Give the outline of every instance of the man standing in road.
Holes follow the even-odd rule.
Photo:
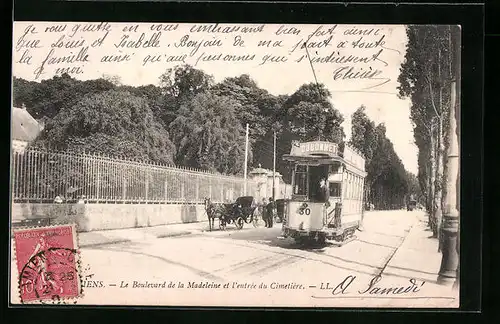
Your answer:
[[[269,202],[266,207],[266,219],[267,217],[266,227],[271,228],[273,227],[274,210],[275,206],[274,205],[274,201],[272,197],[270,199],[269,197]]]
[[[265,198],[262,198],[262,201],[260,205],[259,206],[261,214],[262,220],[264,221],[265,227],[268,227],[268,219],[266,210],[267,202]]]

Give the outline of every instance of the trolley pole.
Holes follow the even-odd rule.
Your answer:
[[[273,136],[273,190],[272,194],[273,202],[275,199],[275,191],[276,193],[275,183],[276,169],[275,171],[276,165],[276,132],[274,129]]]
[[[246,197],[247,193],[247,174],[248,156],[248,151],[249,133],[249,125],[247,122],[246,127],[245,148],[244,170],[244,194]]]
[[[457,119],[459,118],[460,96],[460,84],[461,76],[460,72],[461,64],[460,56],[461,50],[461,42],[460,27],[453,25],[450,29],[450,47],[452,51],[454,67],[451,85],[451,99],[448,135],[449,141],[447,151],[447,166],[446,187],[443,212],[443,222],[441,230],[442,234],[442,259],[438,279],[438,283],[445,285],[452,285],[457,289],[459,282],[459,221],[459,206],[458,208],[459,196],[458,184],[459,178],[459,133],[457,129]]]

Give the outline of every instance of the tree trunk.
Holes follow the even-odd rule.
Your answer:
[[[434,131],[430,138],[430,146],[431,150],[430,155],[430,162],[429,160],[431,170],[430,175],[430,188],[429,192],[430,202],[430,217],[431,221],[430,226],[433,232],[433,235],[437,235],[435,212],[436,211],[435,200],[435,188],[436,166],[436,146],[434,136]],[[435,126],[431,125],[431,129],[433,130]]]
[[[442,222],[443,184],[444,178],[445,148],[444,141],[443,118],[444,114],[443,97],[443,80],[441,66],[441,48],[438,53],[438,77],[439,83],[438,104],[438,108],[440,115],[439,117],[437,142],[437,159],[436,190],[436,198],[435,202],[436,206],[436,215],[437,235],[439,242],[438,251],[441,252],[441,243],[440,230]]]
[[[432,225],[431,214],[432,216],[432,203],[431,205],[432,192],[431,171],[432,167],[429,163],[426,167],[426,184],[427,188],[426,189],[425,198],[426,210],[428,214],[428,226],[431,227]]]
[[[440,119],[438,127],[438,134],[436,146],[437,146],[436,153],[436,165],[435,188],[435,197],[434,202],[435,210],[436,232],[433,236],[439,238],[440,228],[442,220],[442,186],[443,180],[444,158],[444,146],[442,132],[443,127],[442,124],[442,120]]]
[[[426,170],[426,185],[427,187],[425,191],[425,210],[426,208],[428,215],[429,213],[429,224],[428,224],[430,227],[431,217],[431,195],[432,197],[431,188],[431,165],[427,163]]]

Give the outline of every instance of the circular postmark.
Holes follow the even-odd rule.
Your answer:
[[[19,280],[19,287],[22,302],[52,300],[56,301],[61,299],[78,297],[79,291],[79,278],[77,270],[77,257],[78,253],[76,249],[51,247],[34,254],[23,267],[20,273]]]

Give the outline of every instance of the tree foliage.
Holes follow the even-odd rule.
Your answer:
[[[66,74],[59,76],[55,76],[51,79],[41,81],[40,83],[34,82],[28,82],[22,79],[14,78],[13,85],[13,90],[14,104],[20,106],[24,104],[32,116],[37,119],[44,117],[49,119],[55,117],[60,110],[71,107],[85,95],[97,93],[115,89],[115,85],[111,82],[103,79],[99,79],[84,81],[79,81]]]
[[[278,115],[281,119],[282,128],[277,130],[279,137],[277,141],[278,145],[281,149],[277,154],[277,159],[281,161],[283,155],[290,152],[292,140],[306,141],[319,140],[330,141],[343,144],[345,135],[342,127],[343,117],[339,111],[335,108],[331,102],[331,94],[323,84],[309,83],[301,86],[291,95],[284,100],[282,110],[277,110]],[[289,165],[283,163],[278,166],[278,170],[288,179],[291,175],[291,170]],[[281,123],[276,123],[278,128]]]
[[[386,129],[384,124],[377,125],[366,115],[366,106],[361,106],[353,113],[351,125],[352,129],[350,144],[361,152],[365,159],[365,168],[368,174],[366,180],[366,199],[380,209],[401,208],[405,203],[405,199],[408,195],[417,193],[410,183],[409,175],[400,159],[395,151],[392,143],[386,136]]]
[[[105,92],[95,93],[84,97],[72,106],[61,110],[54,118],[49,121],[41,135],[33,145],[40,146],[48,146],[67,151],[78,152],[84,151],[109,155],[167,163],[172,164],[175,148],[169,139],[168,132],[155,120],[146,100],[135,96],[125,91],[110,90]]]
[[[181,65],[166,70],[159,78],[159,87],[153,86],[156,89],[148,88],[148,93],[155,91],[156,99],[153,105],[155,114],[164,126],[168,128],[170,124],[176,118],[177,113],[181,106],[193,98],[199,93],[205,92],[213,86],[214,82],[213,77],[207,74],[203,71],[195,68],[189,65]],[[160,93],[156,93],[158,90]]]
[[[427,210],[431,216],[430,220],[434,219],[439,223],[441,216],[442,192],[445,173],[444,163],[445,147],[447,140],[447,129],[451,99],[451,84],[453,59],[451,51],[452,40],[451,36],[452,26],[440,25],[417,26],[409,25],[406,30],[408,40],[404,63],[401,66],[398,80],[400,97],[405,97],[411,100],[410,118],[413,124],[415,143],[419,151],[418,156],[418,181],[420,185],[422,194],[426,196]],[[431,224],[436,235],[440,226]]]
[[[173,135],[173,140],[178,150],[176,157],[176,163],[228,174],[240,174],[244,165],[245,141],[244,130],[236,116],[235,112],[239,103],[230,97],[216,95],[208,92],[198,94],[191,100],[182,105],[178,112],[178,116],[172,123],[170,128]]]
[[[290,95],[274,95],[263,89],[247,74],[231,77],[215,83],[213,77],[188,65],[182,65],[166,70],[160,78],[158,85],[130,86],[124,85],[116,78],[109,76],[94,80],[80,81],[65,75],[40,82],[30,82],[20,79],[14,79],[14,104],[19,105],[24,103],[36,119],[47,118],[46,128],[35,144],[56,147],[63,150],[99,152],[114,156],[120,156],[157,161],[229,174],[242,174],[244,167],[245,137],[245,125],[250,124],[248,166],[273,169],[273,135],[276,134],[276,170],[284,175],[285,181],[290,181],[291,170],[281,156],[290,152],[292,140],[310,141],[321,140],[337,142],[343,148],[345,137],[342,125],[344,118],[334,105],[331,94],[323,84],[305,83]],[[384,125],[376,125],[366,115],[365,108],[361,107],[352,117],[353,134],[350,142],[366,156],[368,177],[373,197],[380,195],[390,196],[389,191],[401,193],[409,191],[410,186],[406,183],[408,176],[390,140],[386,138]],[[384,198],[384,206],[394,205],[392,198]]]

